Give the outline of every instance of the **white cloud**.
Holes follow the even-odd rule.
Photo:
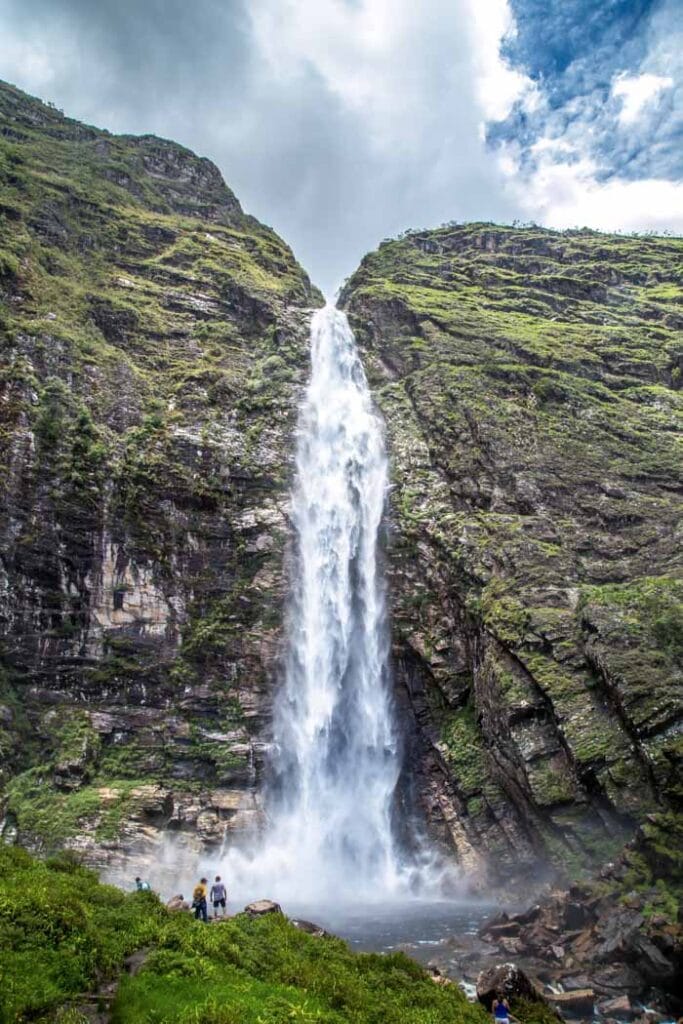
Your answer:
[[[622,72],[613,79],[610,99],[605,105],[600,88],[594,88],[593,77],[574,74],[574,83],[585,85],[585,91],[566,91],[560,106],[549,107],[542,87],[522,95],[526,113],[530,113],[527,97],[532,96],[546,133],[525,144],[520,138],[502,145],[497,153],[497,166],[505,182],[503,189],[522,217],[553,228],[592,227],[608,231],[670,231],[683,233],[683,182],[655,172],[636,177],[631,166],[640,149],[654,151],[656,140],[673,131],[681,82],[680,30],[672,14],[677,0],[665,0],[644,33],[645,50],[641,65],[631,73]],[[654,112],[654,102],[664,90],[672,90],[666,107]],[[628,134],[619,128],[629,126]]]
[[[683,233],[683,183],[660,179],[628,180],[613,178],[601,182],[598,177],[598,168],[593,161],[585,157],[572,163],[558,163],[553,158],[553,149],[546,149],[542,154],[534,172],[523,179],[519,174],[519,164],[509,150],[501,156],[501,167],[508,177],[507,188],[524,211],[524,217],[553,228],[590,227],[607,231],[670,231]]]
[[[478,0],[466,0],[464,12],[470,23],[470,34],[472,41],[472,69],[481,116],[485,120],[502,120],[507,117],[516,101],[524,98],[526,106],[536,103],[537,89],[528,77],[506,64],[500,57],[500,44],[502,39],[515,32],[515,23],[507,0],[487,0],[486,4]]]
[[[635,76],[619,75],[612,84],[612,96],[622,97],[622,105],[619,114],[619,121],[623,124],[630,124],[637,120],[643,113],[645,108],[662,90],[671,88],[674,84],[673,78],[669,76],[662,76],[649,73],[645,73]]]
[[[57,55],[54,47],[41,40],[33,41],[26,41],[16,37],[9,31],[0,32],[0,67],[3,78],[13,82],[19,81],[23,83],[26,90],[35,93],[49,88],[55,77],[55,63]]]

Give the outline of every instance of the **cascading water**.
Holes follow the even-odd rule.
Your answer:
[[[311,331],[312,376],[300,415],[296,486],[293,509],[298,545],[285,684],[277,704],[275,718],[276,770],[280,782],[276,815],[280,841],[291,835],[289,871],[330,893],[347,879],[356,887],[385,890],[396,882],[397,860],[391,826],[391,805],[400,767],[388,685],[388,634],[384,587],[378,571],[378,540],[388,481],[382,427],[372,407],[370,394],[346,315],[328,305],[314,316]]]
[[[230,866],[233,876],[272,881],[280,898],[309,903],[384,896],[404,887],[391,824],[392,804],[400,767],[398,743],[393,721],[388,668],[389,635],[384,584],[378,561],[378,541],[388,481],[382,425],[374,410],[353,335],[344,314],[330,305],[314,314],[311,330],[312,373],[299,418],[296,483],[293,498],[293,517],[297,538],[285,678],[276,703],[268,830],[248,864],[238,855]]]

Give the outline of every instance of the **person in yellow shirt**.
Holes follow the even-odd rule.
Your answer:
[[[192,904],[195,914],[195,919],[201,919],[208,924],[207,901],[207,887],[208,883],[206,878],[202,878],[193,891],[193,900]]]

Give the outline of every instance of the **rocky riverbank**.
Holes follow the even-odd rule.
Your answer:
[[[616,862],[606,865],[596,880],[554,892],[522,912],[502,913],[484,924],[477,937],[462,937],[449,942],[449,973],[476,985],[481,998],[496,988],[506,988],[515,999],[540,998],[563,1015],[591,1020],[595,1010],[604,1018],[630,1022],[649,1008],[653,1022],[683,1013],[683,924],[679,903],[683,888],[683,847],[680,823],[668,816],[652,816]],[[516,965],[517,972],[501,980],[502,961]]]

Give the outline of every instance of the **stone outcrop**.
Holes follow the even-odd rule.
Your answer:
[[[490,967],[482,971],[477,979],[476,992],[478,1000],[485,1006],[487,1010],[491,1011],[493,1002],[501,996],[511,1004],[520,999],[539,1002],[543,1001],[541,994],[529,977],[518,967],[510,963],[506,963]]]
[[[132,848],[154,849],[159,836],[168,830],[201,848],[219,845],[228,830],[244,830],[259,820],[258,790],[280,648],[288,532],[287,511],[296,406],[307,373],[309,309],[322,301],[284,242],[244,212],[214,165],[172,142],[150,137],[119,137],[80,124],[9,86],[0,85],[0,676],[0,810],[5,835],[41,851],[69,845],[93,862],[114,868]]]
[[[252,917],[258,917],[274,913],[281,914],[282,910],[279,904],[269,899],[261,899],[248,904],[244,909],[244,913]]]
[[[431,828],[471,874],[504,884],[522,871],[541,881],[543,866],[571,875],[609,858],[651,810],[679,807],[683,662],[683,514],[681,291],[681,239],[623,237],[475,224],[409,234],[366,256],[341,296],[363,349],[366,368],[386,421],[393,475],[388,545],[399,705],[407,731],[410,772]]]

